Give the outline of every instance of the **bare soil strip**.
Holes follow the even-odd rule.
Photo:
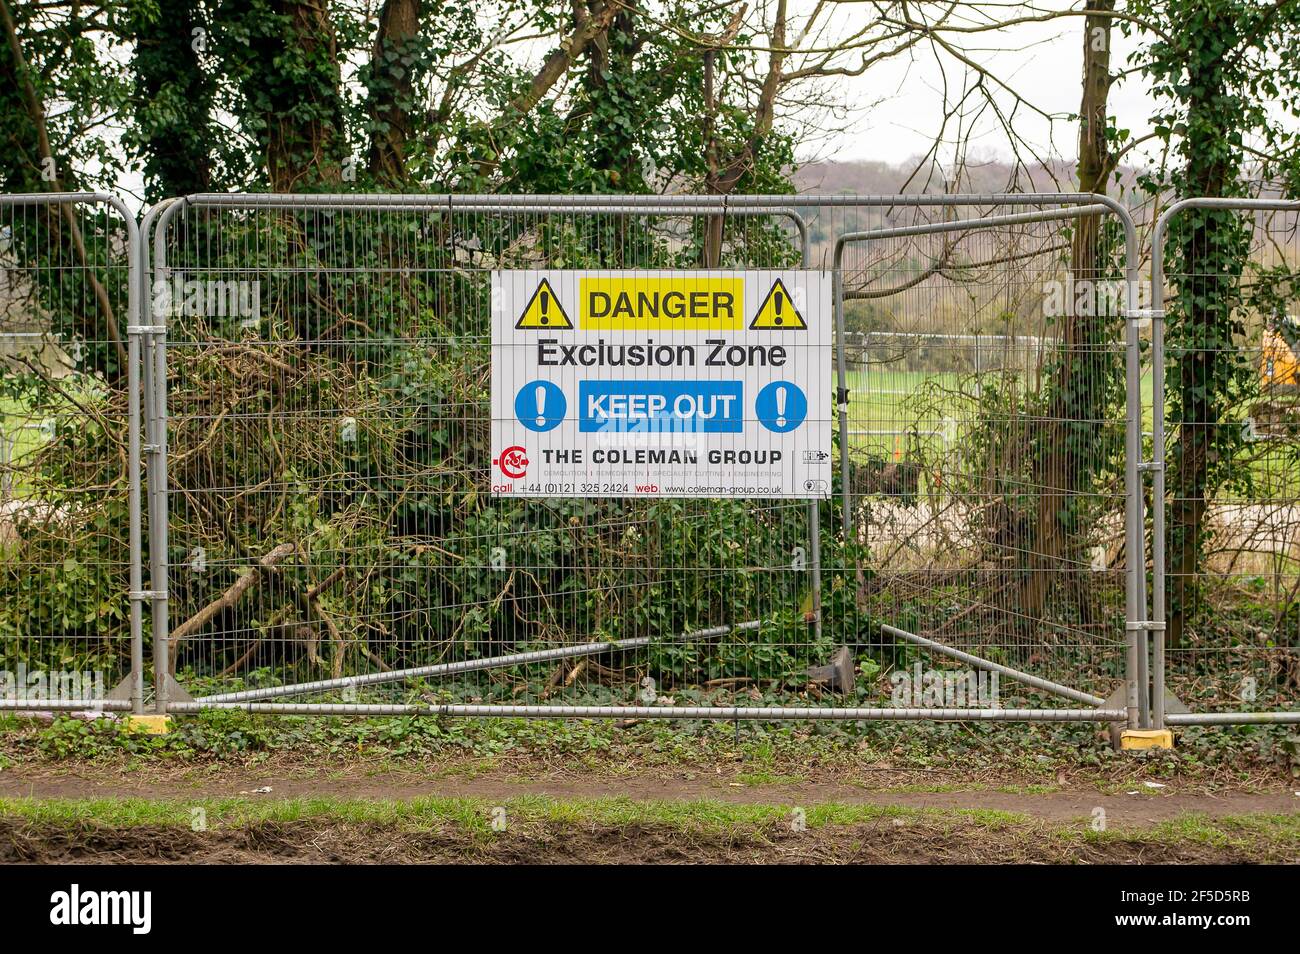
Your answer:
[[[490,835],[445,822],[429,829],[317,819],[288,822],[258,822],[234,828],[196,832],[179,826],[151,825],[111,828],[90,824],[59,826],[0,818],[0,863],[161,863],[165,864],[440,863],[562,864],[567,863],[1085,863],[1206,863],[1295,862],[1300,854],[1296,846],[1266,842],[1226,845],[1193,840],[1145,840],[1068,838],[1033,825],[988,827],[899,819],[791,831],[788,825],[736,826],[726,830],[696,830],[668,825],[636,824],[617,826],[549,821],[520,824]]]

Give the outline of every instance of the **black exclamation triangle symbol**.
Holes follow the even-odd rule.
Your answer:
[[[773,292],[775,316],[774,323],[779,326],[783,323],[783,304],[784,296],[780,287],[777,287]]]
[[[540,303],[541,315],[540,320],[542,325],[547,325],[550,321],[548,316],[550,295],[544,287],[540,292]]]

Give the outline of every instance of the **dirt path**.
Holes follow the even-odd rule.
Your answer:
[[[559,799],[627,798],[638,801],[700,801],[805,806],[827,803],[862,804],[919,809],[988,810],[1018,813],[1035,820],[1060,825],[1089,819],[1096,808],[1103,808],[1111,826],[1143,827],[1195,812],[1213,818],[1257,813],[1300,814],[1300,797],[1295,790],[1182,792],[1176,779],[1156,789],[1143,782],[1104,792],[1098,785],[1074,784],[1043,792],[1010,779],[977,787],[919,785],[886,775],[878,785],[848,783],[829,777],[805,781],[745,781],[745,775],[718,769],[711,772],[580,776],[561,774],[527,777],[460,766],[461,774],[428,775],[415,771],[368,771],[364,767],[282,770],[257,768],[125,769],[85,766],[73,768],[15,766],[0,773],[0,798],[54,799],[140,798],[179,801],[245,796],[269,787],[258,799],[299,799],[319,796],[371,800],[405,800],[431,796],[503,801],[526,796],[546,796]]]

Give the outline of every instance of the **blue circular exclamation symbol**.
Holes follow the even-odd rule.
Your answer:
[[[535,432],[543,432],[551,430],[561,423],[567,410],[567,402],[562,390],[550,381],[536,380],[523,386],[517,394],[514,407],[516,416],[524,427]]]
[[[764,427],[773,432],[783,433],[793,430],[802,424],[808,412],[808,404],[806,396],[799,387],[789,381],[777,381],[769,384],[759,391],[755,401],[755,416]]]

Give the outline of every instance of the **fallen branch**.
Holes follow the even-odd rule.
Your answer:
[[[565,688],[571,686],[588,666],[588,660],[584,659],[576,664],[564,681]]]
[[[262,645],[263,639],[259,637],[252,641],[246,652],[238,659],[222,670],[219,674],[219,678],[225,678],[230,676],[241,669],[252,659],[258,648]]]
[[[170,636],[169,665],[174,672],[181,642],[198,633],[210,622],[220,614],[236,605],[248,590],[258,583],[282,561],[298,550],[295,543],[286,543],[278,546],[263,556],[255,566],[241,576],[219,597],[206,605],[194,615],[173,630]]]

